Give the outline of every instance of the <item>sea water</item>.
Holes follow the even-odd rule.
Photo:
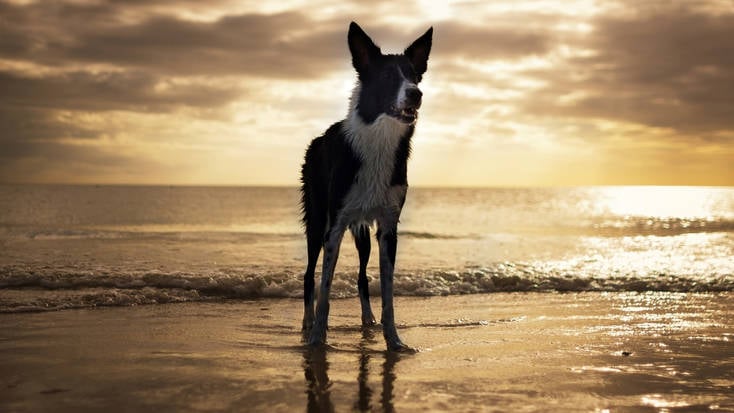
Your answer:
[[[230,298],[301,297],[306,255],[298,188],[143,186],[0,185],[0,312],[36,311],[106,305],[133,305]],[[575,187],[569,188],[410,189],[400,222],[395,285],[396,295],[442,295],[521,291],[635,291],[712,292],[734,290],[734,187]],[[337,297],[355,296],[358,259],[350,236],[345,236],[331,293]],[[374,247],[368,270],[371,294],[379,295],[378,248]]]

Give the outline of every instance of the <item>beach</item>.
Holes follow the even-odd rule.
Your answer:
[[[312,349],[301,343],[302,301],[293,299],[265,299],[86,309],[0,315],[0,371],[0,410],[5,412],[158,411],[512,411],[734,411],[734,308],[731,293],[614,292],[610,293],[505,293],[431,297],[397,297],[396,302],[398,327],[404,341],[419,350],[416,354],[386,353],[379,327],[362,331],[359,322],[359,307],[357,299],[333,299],[327,349]]]
[[[350,236],[345,237],[333,282],[327,348],[314,350],[302,344],[303,282],[306,255],[297,188],[41,185],[0,185],[0,412],[126,412],[459,411],[699,412],[734,410],[734,188],[659,187],[502,188],[464,189],[411,188],[400,223],[395,280],[396,319],[402,340],[420,351],[415,354],[387,354],[380,327],[362,330],[356,282],[359,261]],[[367,273],[373,310],[379,319],[380,295],[378,247],[374,241]]]

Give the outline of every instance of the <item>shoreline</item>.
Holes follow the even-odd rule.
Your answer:
[[[665,409],[671,411],[734,410],[734,358],[731,348],[734,307],[732,293],[500,293],[435,297],[396,297],[396,319],[402,340],[421,351],[413,355],[386,353],[380,329],[360,329],[358,299],[332,299],[328,347],[323,351],[309,349],[300,342],[301,300],[283,299],[230,300],[126,307],[105,307],[34,313],[0,314],[0,371],[0,410],[14,412],[37,411],[247,411],[441,410],[464,411],[587,411],[604,410],[647,411]],[[376,310],[380,299],[372,298]]]
[[[296,279],[292,270],[282,274],[242,277],[225,274],[192,275],[179,273],[147,275],[128,274],[119,276],[89,272],[78,274],[57,274],[50,278],[33,273],[30,281],[14,281],[11,276],[0,283],[0,314],[38,313],[99,308],[192,303],[220,303],[275,299],[289,299],[302,300],[302,282]],[[489,268],[460,271],[436,271],[417,275],[398,273],[395,284],[396,297],[421,298],[505,294],[644,294],[649,293],[676,294],[731,295],[733,279],[727,276],[716,276],[704,281],[688,278],[653,276],[646,277],[576,278],[557,276],[523,278],[517,274],[527,270],[524,266],[500,265],[513,268],[515,272],[501,275]],[[356,299],[358,295],[355,282],[356,272],[346,271],[335,275],[332,299]],[[370,297],[380,300],[379,281],[370,276]]]

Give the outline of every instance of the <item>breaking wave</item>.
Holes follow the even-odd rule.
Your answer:
[[[18,266],[0,267],[0,313],[43,311],[104,306],[121,306],[229,299],[294,298],[302,297],[302,285],[301,272],[296,269],[270,273],[253,273],[237,268],[220,270],[206,274],[195,273],[154,271],[140,272],[83,271],[49,267],[29,269]],[[620,275],[612,277],[574,276],[541,269],[529,264],[513,263],[502,263],[494,266],[453,271],[436,270],[398,273],[395,278],[395,294],[401,296],[433,296],[507,292],[659,291],[678,292],[715,292],[734,291],[734,279],[731,275],[707,276],[705,280],[694,276],[679,276],[656,273],[647,276],[631,275]],[[332,285],[332,297],[342,298],[357,297],[356,273],[338,273]],[[379,296],[379,282],[371,276],[370,291],[373,297]]]

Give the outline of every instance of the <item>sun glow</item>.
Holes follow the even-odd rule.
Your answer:
[[[700,187],[633,186],[632,186],[627,187],[611,187],[599,189],[600,195],[598,204],[600,208],[617,215],[633,217],[654,217],[658,218],[681,217],[704,219],[712,219],[716,217],[731,218],[732,205],[727,205],[727,200],[722,194],[722,190],[716,188]]]

